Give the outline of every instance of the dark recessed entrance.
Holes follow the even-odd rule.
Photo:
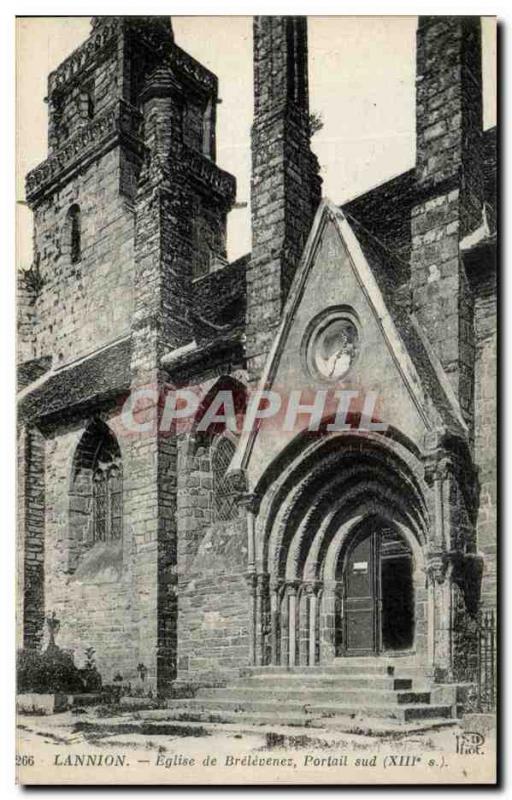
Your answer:
[[[337,650],[346,655],[364,655],[409,649],[413,646],[414,634],[414,596],[412,574],[412,554],[406,542],[392,527],[377,520],[369,520],[354,534],[345,552],[342,575],[343,599],[337,621]]]

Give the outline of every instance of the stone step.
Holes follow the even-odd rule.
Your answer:
[[[292,689],[288,687],[256,688],[244,686],[239,687],[200,689],[196,695],[196,699],[214,699],[230,701],[238,701],[242,703],[263,700],[270,698],[276,705],[297,702],[308,704],[321,702],[346,703],[352,703],[356,706],[361,701],[368,705],[395,704],[428,704],[430,700],[430,692],[395,691],[391,689],[367,689],[363,692],[359,689],[347,689],[339,687],[312,687]]]
[[[319,673],[326,674],[343,674],[357,676],[370,676],[374,675],[389,676],[398,675],[406,677],[425,674],[425,667],[409,661],[403,661],[396,660],[395,662],[376,660],[357,663],[352,659],[335,660],[324,664],[311,666],[305,665],[297,665],[293,667],[282,665],[251,666],[243,668],[240,673],[243,677],[251,675],[296,674],[314,675]]]
[[[208,712],[194,712],[159,708],[155,710],[139,711],[137,716],[142,720],[149,720],[153,722],[173,722],[183,725],[201,724],[215,731],[216,724],[225,724],[228,729],[234,732],[254,733],[253,726],[260,726],[258,733],[266,731],[275,735],[291,726],[295,727],[300,726],[309,730],[314,729],[319,731],[319,735],[350,732],[371,735],[399,734],[404,736],[412,732],[430,730],[435,727],[453,726],[460,723],[455,717],[445,718],[435,718],[406,722],[393,720],[366,718],[355,716],[335,716],[314,718],[303,713],[290,716],[273,713],[255,712],[251,713],[235,712],[224,712],[216,717]],[[286,731],[291,736],[297,736],[297,731]],[[180,714],[187,719],[179,720]],[[192,718],[197,718],[197,724]]]
[[[393,720],[337,716],[313,719],[308,715],[285,716],[281,717],[274,714],[256,713],[250,714],[225,712],[216,718],[208,712],[181,712],[173,713],[171,709],[140,710],[137,715],[143,730],[144,721],[184,726],[189,731],[197,726],[198,735],[204,735],[205,729],[214,733],[218,732],[218,725],[223,725],[228,732],[235,734],[239,733],[247,735],[278,735],[283,737],[285,747],[294,747],[298,733],[297,727],[303,728],[305,735],[319,746],[325,746],[326,735],[331,746],[337,734],[350,733],[371,736],[406,736],[412,733],[427,731],[437,728],[458,725],[456,718],[436,718],[406,722]],[[105,727],[108,733],[112,732],[112,721],[98,720],[98,729]],[[180,714],[187,719],[180,719]]]
[[[178,714],[180,719],[188,719],[187,715],[193,715],[199,712],[224,718],[225,714],[239,713],[248,714],[271,712],[271,717],[275,719],[294,718],[298,719],[303,715],[310,719],[336,716],[372,718],[383,718],[402,721],[437,718],[451,718],[453,707],[425,704],[408,704],[396,705],[386,704],[374,705],[368,703],[366,697],[359,703],[351,703],[307,704],[287,701],[277,707],[273,700],[230,700],[211,697],[213,698],[192,698],[184,700],[170,700],[168,706],[170,714]]]
[[[360,676],[363,675],[369,677],[373,675],[392,676],[396,674],[395,665],[379,663],[360,665],[359,666],[352,663],[345,663],[335,664],[332,662],[320,666],[298,666],[292,667],[272,665],[256,667],[246,667],[241,670],[242,677],[251,676],[257,676],[287,674],[315,675],[320,673],[325,674]]]
[[[313,687],[335,687],[340,689],[362,689],[373,688],[378,689],[403,690],[412,689],[413,680],[409,678],[397,678],[379,675],[355,677],[351,675],[327,673],[314,673],[308,674],[288,672],[284,673],[275,673],[271,676],[260,674],[248,676],[231,684],[234,688],[248,687],[257,690],[261,687],[267,687],[270,683],[273,689],[280,689],[287,686],[291,690],[300,687],[308,688]],[[429,685],[424,681],[425,688]]]
[[[418,660],[414,652],[409,654],[389,656],[385,654],[368,656],[338,656],[333,659],[331,663],[335,665],[344,664],[353,664],[358,666],[372,664],[370,665],[390,664],[395,665],[399,664],[416,665]]]

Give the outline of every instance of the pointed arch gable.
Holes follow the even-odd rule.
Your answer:
[[[421,446],[424,436],[444,425],[465,440],[467,431],[461,412],[448,380],[431,349],[427,345],[412,317],[393,308],[385,297],[363,248],[342,212],[325,199],[317,212],[311,233],[284,309],[282,321],[267,360],[257,391],[279,390],[279,385],[288,386],[290,377],[296,375],[302,389],[314,391],[319,388],[303,370],[298,354],[300,341],[303,336],[304,320],[333,304],[345,304],[345,284],[339,284],[340,276],[349,276],[352,295],[364,310],[366,324],[370,326],[372,343],[379,347],[389,370],[397,379],[386,382],[387,400],[390,409],[400,408],[400,414],[395,410],[387,415],[390,423],[403,425],[403,433]],[[289,443],[291,437],[285,433],[277,435],[262,428],[243,433],[231,470],[246,470],[249,486],[253,491],[266,468]],[[365,386],[372,384],[372,364],[376,360],[360,357],[361,369],[365,370]],[[333,286],[328,290],[319,278],[329,266]],[[398,404],[389,392],[394,392],[401,398]]]

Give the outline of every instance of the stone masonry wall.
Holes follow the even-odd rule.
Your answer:
[[[69,567],[70,531],[69,527],[70,489],[73,456],[89,421],[85,420],[46,432],[46,467],[45,478],[46,500],[45,527],[45,614],[55,611],[61,623],[57,643],[61,648],[74,650],[77,664],[82,664],[86,647],[95,647],[98,668],[105,683],[110,683],[117,672],[127,679],[135,680],[137,663],[141,660],[133,630],[134,618],[134,597],[132,579],[132,560],[136,555],[132,539],[129,496],[131,490],[129,453],[125,442],[119,437],[125,479],[123,483],[123,526],[122,565],[120,570],[109,569],[109,564],[99,564],[95,573],[81,575],[79,567],[71,574]],[[115,427],[116,414],[111,414],[107,423]]]
[[[38,322],[36,330],[37,340],[36,357],[54,354],[54,366],[59,366],[104,345],[128,332],[133,311],[133,242],[134,230],[133,213],[127,200],[121,194],[121,167],[125,158],[114,148],[89,166],[87,170],[41,202],[35,210],[35,228],[34,247],[40,258],[40,271],[43,287],[35,306]],[[74,203],[80,206],[81,238],[81,260],[73,264],[66,222],[69,209]],[[124,171],[130,168],[124,163]]]
[[[475,460],[479,468],[480,494],[480,503],[477,521],[477,549],[484,557],[484,570],[482,580],[481,602],[485,606],[496,606],[497,560],[497,363],[497,313],[495,288],[494,292],[486,293],[476,299],[475,310],[476,346],[475,381]]]
[[[234,199],[235,181],[198,153],[192,153],[183,143],[183,127],[187,122],[182,113],[186,86],[181,86],[174,71],[166,65],[152,72],[142,91],[145,142],[148,152],[139,180],[136,197],[134,308],[132,323],[132,387],[148,386],[157,393],[161,392],[167,378],[160,366],[162,355],[192,340],[191,288],[195,251],[194,211],[199,209],[198,193],[207,193],[209,202],[199,204],[202,210],[207,205],[214,209],[219,229],[224,229],[225,216]],[[174,677],[176,665],[176,571],[177,551],[176,506],[176,443],[174,434],[162,434],[155,425],[152,430],[134,439],[132,449],[132,477],[138,483],[131,510],[134,540],[140,554],[134,563],[134,593],[137,598],[137,632],[140,650],[148,655],[149,681],[155,681],[162,692]],[[156,399],[150,408],[155,422],[159,412]],[[215,95],[216,85],[211,90]]]
[[[241,517],[227,522],[214,520],[213,484],[209,441],[189,435],[180,439],[178,467],[178,575],[179,585],[178,622],[178,678],[180,682],[205,683],[221,681],[248,662],[249,589],[246,578],[247,562],[246,522]]]
[[[96,58],[96,69],[70,85],[63,91],[58,90],[49,96],[49,151],[55,150],[62,146],[69,137],[88,124],[93,117],[103,112],[110,103],[118,87],[117,41],[112,37],[101,53]]]
[[[178,631],[179,648],[178,667],[178,678],[180,682],[201,683],[218,682],[237,674],[241,666],[248,665],[249,641],[250,594],[246,576],[247,564],[245,519],[239,519],[229,522],[216,522],[206,529],[196,554],[185,576],[180,579]]]
[[[320,198],[320,182],[317,161],[310,149],[309,110],[307,72],[307,30],[305,17],[256,17],[254,22],[255,116],[252,132],[252,180],[251,184],[252,248],[251,260],[247,275],[247,348],[248,368],[252,381],[260,375],[280,320],[284,303],[307,238]]]
[[[45,448],[43,436],[36,428],[22,428],[19,435],[18,444],[18,509],[17,572],[18,578],[17,591],[18,607],[17,611],[18,633],[17,640],[18,646],[32,647],[37,648],[41,642],[44,630],[44,583],[45,569],[44,558],[45,534],[44,525],[45,491],[44,479],[45,463]]]
[[[482,217],[483,193],[481,40],[480,19],[472,17],[420,17],[417,34],[417,97],[416,112],[417,156],[416,171],[419,200],[412,213],[412,241],[411,274],[414,309],[440,359],[458,397],[465,417],[471,424],[473,408],[473,368],[474,356],[472,300],[459,254],[459,240],[480,225]]]
[[[17,294],[16,298],[17,306],[17,350],[18,360],[21,364],[34,358],[36,352],[35,329],[36,316],[35,309],[35,305],[34,278],[36,278],[37,272],[32,265],[28,270],[19,270],[17,276]]]

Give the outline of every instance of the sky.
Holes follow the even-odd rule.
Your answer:
[[[323,195],[339,204],[412,167],[415,159],[415,124],[414,101],[416,17],[308,17],[310,110],[322,116],[323,128],[313,137],[312,147],[319,159],[323,181]],[[237,202],[248,206],[233,210],[228,217],[228,257],[232,260],[250,251],[250,129],[253,111],[252,78],[252,19],[248,17],[183,17],[173,17],[174,37],[180,46],[218,75],[221,103],[218,107],[217,164],[237,177]],[[87,36],[90,30],[89,17],[40,17],[17,19],[17,188],[17,200],[24,201],[24,174],[47,157],[47,107],[45,103],[47,74],[57,67]],[[494,18],[483,18],[484,129],[496,123],[496,39]],[[32,231],[31,212],[19,201],[17,208],[17,264],[28,268],[32,257]]]

